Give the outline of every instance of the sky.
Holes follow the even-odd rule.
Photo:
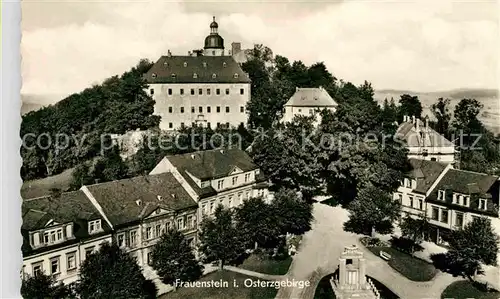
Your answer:
[[[256,1],[212,1],[204,0],[177,2],[165,1],[130,0],[112,1],[27,0],[22,2],[22,58],[23,94],[69,94],[77,92],[110,76],[123,73],[144,57],[154,61],[169,50],[175,55],[186,55],[189,50],[202,48],[212,17],[216,16],[221,36],[225,39],[226,50],[231,48],[231,42],[241,42],[243,48],[249,48],[258,43],[268,46],[277,54],[309,64],[323,60],[333,76],[359,85],[365,80],[371,82],[375,89],[391,89],[421,91],[438,91],[459,88],[498,88],[500,41],[498,5],[496,1],[466,1],[432,0],[394,1],[372,0],[316,1],[310,2],[293,0],[268,2]]]

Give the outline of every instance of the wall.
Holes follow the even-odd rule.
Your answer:
[[[320,108],[312,106],[295,107],[291,106],[286,106],[285,108],[285,112],[283,117],[283,121],[286,122],[291,122],[295,116],[296,115],[309,116],[312,114],[311,109],[314,113],[315,110],[320,109],[327,109],[333,112],[333,113],[337,110],[333,107],[330,107],[326,108],[322,107]],[[315,124],[318,124],[320,120],[318,116]]]
[[[76,281],[78,278],[78,272],[82,263],[85,259],[85,249],[87,248],[94,247],[94,250],[98,250],[101,244],[105,242],[111,243],[111,235],[107,235],[98,238],[92,239],[79,243],[34,255],[23,259],[23,270],[25,274],[33,275],[33,264],[35,263],[42,262],[42,268],[46,275],[51,273],[51,258],[59,258],[59,273],[56,277],[57,281],[61,281],[67,284]],[[72,270],[68,270],[67,255],[75,252],[75,263],[77,267]]]
[[[191,126],[192,122],[197,122],[203,126],[207,126],[209,122],[212,128],[216,128],[217,123],[224,124],[228,122],[232,126],[237,126],[242,122],[245,126],[247,121],[246,104],[250,99],[250,84],[246,83],[234,84],[204,84],[192,83],[180,84],[150,84],[147,91],[150,95],[154,89],[152,97],[156,101],[154,114],[162,117],[159,129],[166,130],[178,129],[183,122],[185,126]],[[184,89],[184,94],[180,95],[180,88]],[[216,88],[220,89],[220,95],[216,94]],[[169,89],[172,89],[172,95],[167,94]],[[195,94],[191,96],[191,89],[194,89]],[[207,111],[207,106],[212,110],[209,114]],[[199,89],[202,89],[202,94],[199,96]],[[210,95],[207,95],[207,89],[210,89]],[[229,95],[226,95],[226,89],[229,89]],[[202,107],[202,113],[198,112],[200,107]],[[243,89],[243,95],[240,94],[240,89]],[[169,107],[172,107],[172,113],[169,112]],[[217,112],[217,107],[220,107],[220,113]],[[226,107],[229,107],[229,113],[226,112]],[[193,114],[191,108],[196,108]],[[181,111],[181,106],[184,110],[183,114]],[[240,111],[243,106],[243,112]]]

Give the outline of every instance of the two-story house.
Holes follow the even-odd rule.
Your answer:
[[[199,208],[198,215],[198,219],[202,219],[207,216],[213,214],[217,205],[222,204],[223,206],[231,208],[239,206],[247,198],[261,196],[265,199],[269,198],[266,180],[259,168],[245,151],[238,149],[217,149],[178,155],[165,156],[151,172],[151,174],[163,173],[168,172],[173,174],[183,186],[184,188],[198,204]]]
[[[500,182],[498,176],[490,175],[463,170],[449,169],[432,190],[428,197],[427,214],[432,227],[431,236],[433,241],[440,243],[446,243],[446,237],[452,229],[461,228],[476,217],[485,216],[491,218],[496,221],[499,216],[499,188]]]
[[[433,161],[414,159],[408,159],[413,169],[408,173],[407,173],[400,186],[396,192],[393,195],[394,200],[399,201],[402,207],[402,213],[420,217],[426,214],[426,198],[432,190],[432,188],[446,172],[447,170],[451,168],[451,165]]]
[[[454,163],[456,153],[454,143],[448,140],[430,127],[428,119],[423,121],[413,116],[404,116],[403,124],[402,122],[396,132],[396,137],[402,140],[404,140],[409,151],[408,157],[425,160],[437,161],[445,163]]]
[[[141,267],[150,264],[152,248],[168,228],[175,228],[184,233],[187,239],[194,245],[196,241],[197,231],[197,205],[171,173],[161,173],[161,174],[137,177],[87,186],[83,186],[81,189],[99,211],[114,232],[113,237],[116,244],[134,256]]]
[[[320,121],[318,114],[318,112],[324,109],[330,110],[333,114],[336,110],[338,105],[323,87],[315,88],[299,88],[297,87],[295,92],[284,106],[283,122],[291,122],[295,116],[311,116],[315,115],[314,125],[318,125]]]
[[[23,258],[22,276],[28,275],[32,276],[42,272],[53,277],[57,280],[68,284],[77,281],[80,266],[88,255],[98,250],[102,242],[111,242],[111,229],[99,212],[87,198],[82,191],[76,191],[23,200],[22,207],[22,217],[23,221],[21,231],[23,238],[22,252]]]

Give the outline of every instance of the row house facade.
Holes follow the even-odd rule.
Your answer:
[[[99,212],[86,197],[82,191],[75,191],[36,198],[23,200],[22,207],[22,224],[21,231],[23,238],[22,252],[23,256],[23,264],[20,276],[24,278],[42,273],[49,275],[66,284],[74,283],[78,278],[78,273],[81,265],[87,256],[97,251],[103,242],[112,242],[111,228],[103,218]]]
[[[198,219],[202,220],[206,217],[213,214],[216,207],[220,204],[228,208],[234,208],[240,205],[248,198],[260,196],[267,200],[268,198],[268,186],[265,177],[258,167],[252,160],[247,153],[242,150],[236,149],[217,149],[212,150],[179,155],[166,156],[152,171],[151,174],[168,172],[173,174],[183,186],[184,188],[198,204]]]
[[[454,169],[452,165],[435,161],[410,159],[413,170],[407,174],[394,196],[394,200],[401,202],[403,214],[408,214],[414,217],[426,217],[431,228],[427,238],[436,243],[446,245],[446,239],[452,230],[462,228],[476,217],[487,217],[491,219],[495,230],[500,233],[499,220],[500,211],[499,207],[500,197],[499,193],[500,185],[500,178],[496,176],[462,170]]]
[[[167,230],[174,228],[184,233],[188,241],[194,245],[196,241],[197,223],[196,211],[197,205],[174,177],[169,172],[161,174],[137,177],[82,187],[83,191],[102,214],[113,231],[113,241],[120,247],[135,257],[140,266],[145,266],[151,263],[151,252],[153,247]]]

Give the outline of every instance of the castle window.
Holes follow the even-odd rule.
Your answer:
[[[192,87],[190,91],[192,96],[193,95],[195,94],[195,89],[193,88]]]
[[[226,67],[227,66],[226,62],[223,62],[223,67]]]
[[[438,200],[445,200],[445,191],[443,190],[438,190]]]
[[[182,87],[180,90],[180,95],[183,95],[184,94],[184,90]]]
[[[184,113],[184,107],[180,107],[180,112],[183,113]]]
[[[191,112],[194,113],[195,113],[195,107],[191,107]]]
[[[187,67],[188,63],[187,65],[187,62],[184,62],[183,66],[184,64],[184,67]]]
[[[203,89],[200,88],[198,91],[198,94],[201,95],[202,95]]]
[[[211,113],[211,107],[209,106],[207,106],[207,113]]]
[[[479,201],[479,209],[484,210],[488,209],[487,208],[487,200],[483,198],[480,198]]]
[[[168,112],[171,113],[173,112],[173,108],[171,107],[172,106],[168,107]]]
[[[168,95],[172,95],[172,90],[170,87],[168,90]]]
[[[220,113],[220,109],[221,110],[219,105],[218,107],[217,105],[216,112],[219,113]]]
[[[213,80],[214,79],[216,78],[216,74],[214,72],[212,75]]]
[[[156,73],[152,73],[151,77],[152,75],[152,78],[156,78],[157,77]]]
[[[206,91],[207,95],[210,95],[211,93],[211,89],[208,88]]]
[[[152,87],[150,90],[150,94],[153,95],[154,95],[154,90]]]
[[[173,122],[172,124],[170,121],[169,126],[170,129],[173,128]]]
[[[244,94],[244,90],[242,87],[240,90],[240,95],[243,95]]]
[[[203,107],[200,106],[199,109],[199,113],[203,113]]]
[[[243,113],[244,113],[244,106],[240,106],[240,112]]]
[[[239,76],[236,72],[233,76],[236,80]]]
[[[219,95],[220,95],[220,90],[218,87],[216,90],[216,94]]]
[[[230,111],[230,107],[226,106],[226,113],[229,113]]]
[[[230,90],[227,88],[226,87],[225,94],[228,95],[229,95]]]
[[[193,79],[194,77],[195,79],[199,77],[198,76],[197,73],[194,73],[193,75]]]

